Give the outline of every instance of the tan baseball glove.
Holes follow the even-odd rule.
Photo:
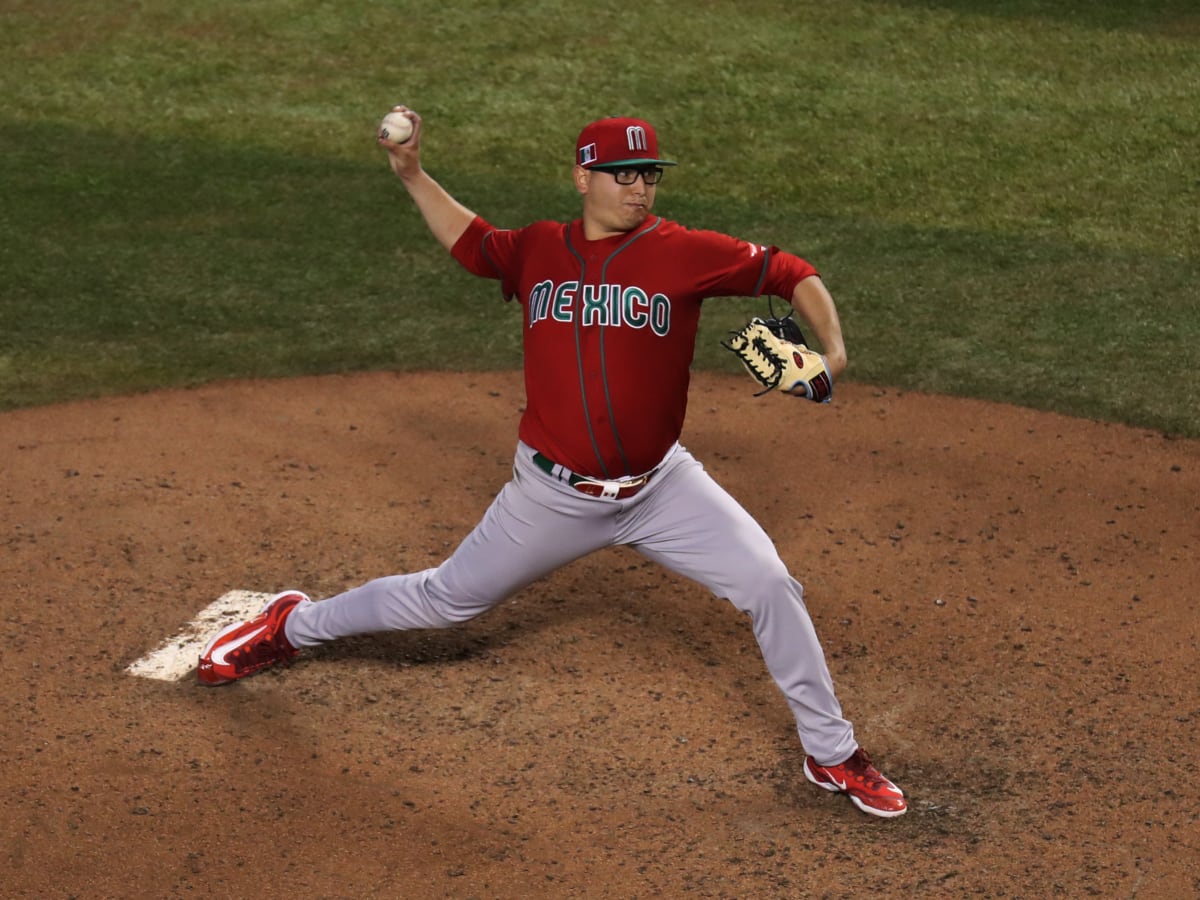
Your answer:
[[[749,373],[763,388],[755,397],[776,390],[822,403],[830,402],[832,396],[833,382],[825,358],[807,347],[799,326],[789,317],[771,319],[754,318],[740,330],[732,332],[729,340],[721,342],[724,347],[737,355]]]

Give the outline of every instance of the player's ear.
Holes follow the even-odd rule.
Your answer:
[[[573,170],[573,178],[576,189],[581,195],[586,195],[589,189],[592,172],[582,167],[583,166],[576,165]]]

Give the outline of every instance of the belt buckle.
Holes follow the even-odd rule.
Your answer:
[[[576,490],[590,496],[613,500],[627,498],[635,495],[645,486],[649,479],[649,474],[633,480],[624,482],[618,481],[601,481],[589,479],[583,479],[575,484]]]

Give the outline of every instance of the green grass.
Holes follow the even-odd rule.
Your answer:
[[[585,9],[562,2],[431,3],[183,0],[28,2],[7,4],[0,62],[0,409],[231,377],[381,369],[517,367],[520,360],[518,310],[499,301],[496,284],[467,277],[433,241],[372,142],[375,122],[394,102],[407,102],[427,118],[425,165],[466,204],[502,226],[577,214],[567,175],[577,128],[598,115],[632,112],[657,122],[664,151],[682,162],[660,189],[659,213],[800,252],[821,268],[843,311],[854,380],[1007,401],[1200,437],[1200,12],[1191,0],[1125,2],[697,2],[593,3]],[[762,303],[740,298],[708,305],[696,365],[738,370],[716,339]]]

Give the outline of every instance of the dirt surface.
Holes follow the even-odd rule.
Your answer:
[[[12,897],[860,897],[1190,897],[1200,892],[1198,621],[1200,570],[1200,442],[984,403],[846,386],[826,409],[774,397],[752,400],[743,377],[697,375],[684,442],[763,523],[802,582],[845,709],[879,766],[909,793],[909,815],[879,821],[805,782],[792,719],[763,666],[744,616],[695,585],[662,572],[623,547],[575,563],[465,627],[350,639],[306,654],[291,667],[216,689],[130,677],[124,670],[228,590],[304,589],[318,599],[378,575],[433,566],[468,532],[509,474],[522,391],[518,374],[488,375],[372,375],[233,384],[21,411],[0,416],[3,743],[0,747],[0,882]]]

